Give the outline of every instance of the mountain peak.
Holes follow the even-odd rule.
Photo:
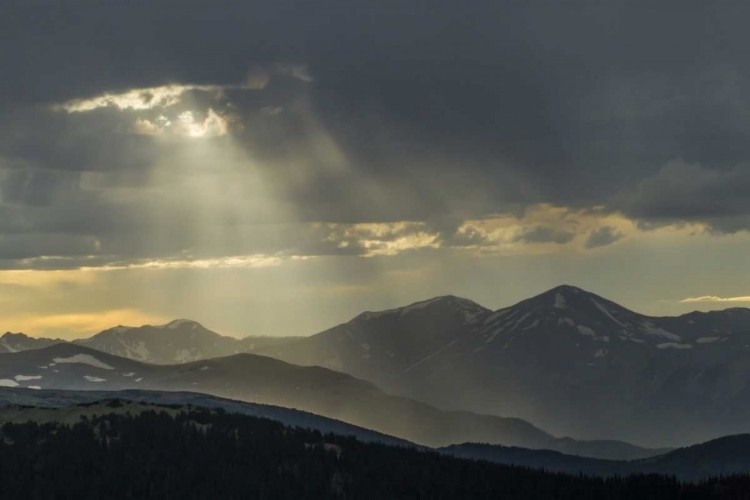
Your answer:
[[[16,333],[14,333],[9,331],[4,334],[0,338],[7,340],[8,339],[25,339],[30,338],[25,334],[20,332]]]
[[[575,286],[564,284],[548,290],[527,300],[533,303],[559,310],[564,310],[588,305],[593,301],[605,302],[617,305],[604,298]]]
[[[562,284],[546,291],[540,294],[539,296],[543,296],[556,294],[571,295],[595,295],[576,286],[566,284]]]
[[[362,313],[355,317],[352,321],[366,321],[386,316],[403,316],[419,310],[436,309],[444,309],[451,308],[463,312],[467,320],[482,312],[489,312],[489,310],[469,299],[464,298],[452,295],[444,295],[421,301],[416,302],[402,307],[378,311],[367,311]]]
[[[161,325],[156,328],[175,330],[176,329],[188,329],[192,330],[205,329],[201,324],[195,321],[187,319],[175,319],[164,325]]]
[[[578,287],[571,285],[567,284],[563,284],[553,288],[552,290],[557,291],[559,291],[565,293],[590,293]]]

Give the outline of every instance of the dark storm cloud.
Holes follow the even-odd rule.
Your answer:
[[[519,234],[514,239],[515,242],[533,243],[551,243],[562,244],[570,242],[576,236],[575,232],[543,225],[538,225],[525,230]]]
[[[227,229],[252,222],[340,222],[422,221],[448,244],[463,220],[513,212],[538,202],[584,209],[596,205],[634,217],[643,226],[698,221],[724,233],[750,228],[750,194],[744,162],[750,161],[750,104],[747,99],[750,37],[745,25],[750,7],[740,2],[551,1],[523,2],[299,2],[100,1],[60,2],[10,0],[0,16],[0,68],[0,206],[10,217],[0,222],[0,231],[70,234],[100,240],[101,247],[116,256],[163,255],[203,245],[190,230],[201,216],[194,196],[150,196],[153,185],[179,187],[194,173],[177,169],[164,176],[154,175],[155,165],[168,159],[175,164],[195,162],[197,148],[135,132],[136,119],[153,126],[164,110],[122,110],[113,105],[78,114],[52,110],[51,106],[108,93],[173,84],[220,87],[222,91],[190,89],[171,113],[192,109],[202,121],[210,109],[229,124],[231,141],[251,157],[266,191],[285,210],[271,211],[248,205],[240,215],[220,216]],[[309,247],[321,252],[357,253],[356,245],[341,249],[328,243],[303,243],[289,236],[276,250]],[[567,242],[568,235],[540,226],[519,240]],[[269,247],[223,236],[225,251]],[[676,157],[698,167],[663,167]],[[214,159],[206,158],[201,168],[212,172]],[[590,235],[595,244],[614,234]],[[245,199],[254,199],[259,193],[239,192]],[[159,213],[164,224],[149,219]]]
[[[696,164],[689,164],[682,161],[672,161],[666,165],[656,174],[641,181],[636,188],[618,198],[617,205],[626,214],[641,222],[645,228],[688,221],[708,224],[712,230],[729,233],[750,228],[750,164],[742,164],[730,169],[708,169]]]
[[[625,235],[612,226],[603,226],[591,231],[584,245],[586,249],[591,249],[610,245],[622,239]]]

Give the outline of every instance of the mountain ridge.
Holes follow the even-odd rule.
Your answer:
[[[215,396],[303,410],[427,446],[436,446],[478,440],[511,444],[534,448],[576,449],[576,442],[563,438],[558,438],[523,420],[461,411],[446,412],[421,402],[385,393],[370,382],[322,367],[297,366],[274,358],[246,353],[176,365],[155,365],[116,356],[73,343],[63,343],[40,349],[0,355],[0,386],[54,390],[120,390],[131,389],[199,392]],[[581,449],[597,456],[619,456],[624,453],[648,456],[654,454],[653,450],[622,443],[618,447],[606,446],[599,455],[597,443],[581,443]]]
[[[471,299],[451,294],[437,296],[412,302],[406,305],[382,310],[364,311],[354,316],[349,320],[332,327],[340,326],[361,320],[367,320],[390,314],[399,314],[431,304],[454,302],[485,311],[494,315],[528,302],[539,300],[557,292],[580,293],[617,307],[628,312],[645,318],[659,320],[674,320],[679,319],[721,315],[727,313],[737,313],[750,315],[750,308],[740,307],[730,307],[722,309],[707,311],[700,311],[696,310],[678,315],[655,316],[639,313],[597,294],[572,285],[562,284],[528,298],[516,302],[511,305],[492,310],[481,305]],[[224,338],[237,340],[243,342],[249,339],[299,339],[311,337],[322,332],[309,335],[291,336],[259,335],[250,335],[240,338],[217,333],[207,328],[197,321],[185,318],[176,318],[163,325],[156,325],[146,324],[139,326],[118,325],[108,328],[89,337],[76,338],[70,342],[84,343],[105,332],[113,330],[124,332],[141,328],[152,328],[156,330],[170,329],[183,323],[189,325],[193,329],[199,329],[206,330]],[[0,339],[9,336],[22,336],[27,339],[60,342],[66,342],[66,340],[43,337],[37,337],[20,332],[16,333],[6,332]]]

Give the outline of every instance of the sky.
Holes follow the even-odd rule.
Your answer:
[[[584,288],[644,314],[663,315],[750,305],[750,32],[745,28],[750,6],[740,2],[552,1],[519,2],[377,1],[79,1],[5,0],[0,25],[0,330],[66,338],[85,336],[115,325],[161,324],[175,318],[191,318],[225,335],[311,335],[367,310],[380,310],[444,294],[462,295],[494,310],[565,283]]]

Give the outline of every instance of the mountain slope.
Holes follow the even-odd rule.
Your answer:
[[[0,388],[0,408],[23,407],[58,409],[116,399],[148,404],[187,407],[220,408],[228,412],[274,420],[288,425],[317,430],[322,433],[333,433],[346,436],[355,436],[359,441],[401,446],[416,446],[410,442],[340,421],[299,410],[221,398],[198,393],[132,390],[106,391],[33,390],[24,388]],[[24,415],[22,411],[12,412],[13,421],[22,421],[39,414]],[[6,412],[6,417],[11,414]]]
[[[709,439],[731,432],[744,432],[750,417],[750,310],[737,308],[713,313],[695,313],[669,318],[650,317],[633,312],[597,295],[569,286],[561,286],[512,306],[492,312],[461,298],[440,298],[381,313],[368,313],[337,327],[289,345],[266,349],[262,352],[294,363],[332,367],[374,382],[388,391],[425,401],[438,407],[513,416],[532,421],[555,433],[591,439],[611,438],[670,446]]]
[[[747,476],[712,479],[696,484],[682,484],[669,476],[641,475],[607,479],[561,474],[456,458],[429,451],[359,442],[355,438],[290,427],[270,420],[199,408],[181,408],[111,400],[97,404],[50,410],[10,408],[0,412],[0,422],[7,416],[29,421],[4,425],[0,431],[0,498],[179,498],[184,499],[231,498],[306,499],[310,498],[403,499],[488,499],[523,500],[541,498],[572,499],[747,499],[750,487]]]
[[[130,389],[197,392],[246,401],[298,409],[335,419],[428,446],[439,446],[468,441],[499,443],[534,448],[575,448],[576,441],[556,438],[523,420],[462,412],[445,412],[428,405],[402,397],[388,395],[370,383],[322,367],[301,367],[271,358],[249,354],[244,354],[177,365],[153,365],[115,356],[74,344],[58,344],[48,348],[0,355],[0,386],[78,390],[115,390]],[[598,454],[596,443],[581,443],[581,447],[594,456],[617,456],[618,450],[608,445]],[[640,456],[651,456],[657,452],[640,448]],[[622,443],[623,448],[632,452],[632,447]]]

